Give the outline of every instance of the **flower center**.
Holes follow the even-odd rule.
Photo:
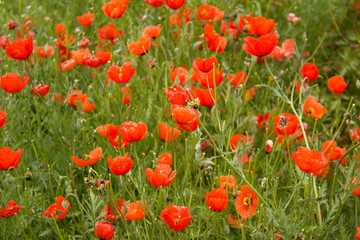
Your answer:
[[[278,127],[282,129],[282,128],[286,128],[287,127],[287,123],[291,120],[290,119],[289,117],[280,116],[280,120],[278,126]]]
[[[90,159],[92,157],[90,155],[86,154],[84,160],[86,161]]]
[[[247,206],[252,204],[252,199],[248,197],[245,197],[243,200],[243,204]]]

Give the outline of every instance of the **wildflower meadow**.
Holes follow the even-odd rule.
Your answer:
[[[360,0],[56,0],[0,0],[0,239],[61,239],[242,239],[320,239],[360,239]]]

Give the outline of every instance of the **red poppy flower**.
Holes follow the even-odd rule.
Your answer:
[[[96,237],[104,240],[108,240],[113,238],[115,234],[115,226],[114,226],[109,222],[105,222],[97,221],[95,224],[95,226],[94,233]]]
[[[246,153],[244,154],[243,154],[241,158],[238,158],[239,165],[240,164],[251,162],[253,161],[253,159],[250,153]]]
[[[100,59],[102,64],[106,64],[107,63],[111,60],[112,56],[111,52],[107,51],[98,51],[100,52],[96,52],[94,56]]]
[[[203,37],[207,38],[207,42],[206,42],[208,47],[211,51],[216,52],[223,53],[226,47],[227,43],[227,38],[221,36],[217,33],[214,31],[214,27],[212,25],[208,24],[206,24],[204,28],[205,32]]]
[[[207,59],[203,59],[197,58],[196,59],[193,63],[193,68],[199,71],[204,72],[208,72],[212,70],[218,63],[218,61],[216,57],[215,56],[211,56],[211,57]]]
[[[234,21],[230,21],[229,24],[227,21],[223,20],[222,22],[221,20],[221,33],[225,35],[227,35],[231,34],[231,35],[233,39],[238,38],[239,32],[238,28],[235,26]]]
[[[254,143],[252,138],[245,135],[239,134],[234,134],[230,139],[230,145],[232,149],[232,150],[236,150],[238,148],[238,144],[239,140],[242,148],[243,148],[243,142],[247,145],[248,145],[252,146]]]
[[[111,1],[107,3],[102,6],[102,10],[106,16],[107,16],[111,18],[121,18],[127,9],[127,5],[124,4],[117,0],[111,0]]]
[[[92,25],[95,14],[96,13],[86,13],[81,16],[77,16],[76,18],[80,25],[84,26],[88,26]]]
[[[145,3],[153,7],[159,7],[163,5],[164,1],[165,0],[146,0]]]
[[[310,63],[305,63],[302,68],[302,69],[298,71],[302,73],[304,80],[306,77],[306,81],[312,82],[316,80],[318,78],[319,74],[319,70],[314,64]]]
[[[60,220],[64,218],[67,214],[70,208],[70,202],[66,200],[65,199],[63,196],[57,196],[55,200],[56,200],[56,203],[53,204],[47,208],[43,214],[43,217],[46,218],[50,218],[54,217],[56,220]]]
[[[316,150],[310,150],[304,147],[300,147],[299,146],[298,151],[292,153],[292,157],[294,161],[302,171],[309,173],[313,173],[320,170],[325,168],[327,166],[328,162],[327,158],[321,153]]]
[[[84,65],[84,60],[91,55],[91,54],[88,48],[84,49],[80,49],[76,51],[71,51],[73,58],[77,63],[77,64]]]
[[[72,90],[71,94],[67,96],[67,101],[70,106],[74,106],[78,108],[78,109],[81,108],[81,111],[86,112],[91,112],[96,106],[96,104],[91,104],[88,99],[87,94],[82,95],[81,91],[77,90]]]
[[[160,154],[157,160],[157,164],[159,165],[162,164],[166,164],[170,166],[172,165],[172,158],[173,160],[172,154],[168,153],[163,153],[161,154]]]
[[[186,24],[187,23],[191,21],[190,16],[191,15],[193,10],[190,8],[184,8],[182,15],[181,17],[179,12],[173,15],[171,15],[170,20],[170,25],[179,26],[183,26],[185,20]]]
[[[269,113],[265,114],[260,114],[256,116],[257,126],[261,129],[267,130],[266,129],[268,125],[268,122],[270,119],[272,113]]]
[[[239,220],[235,220],[233,215],[231,214],[227,215],[226,214],[226,218],[231,226],[235,228],[240,228],[240,227],[245,225],[245,219]]]
[[[220,176],[219,180],[220,184],[220,188],[222,188],[230,191],[231,190],[234,188],[237,188],[237,184],[235,179],[234,176],[230,175],[226,176]]]
[[[12,216],[19,212],[21,208],[21,206],[17,205],[17,204],[14,200],[10,200],[6,206],[2,209],[0,209],[0,218],[3,217],[7,218]]]
[[[279,115],[274,117],[275,129],[276,132],[281,135],[289,135],[293,133],[298,129],[298,125],[299,123],[297,118],[295,115],[288,113],[283,113]]]
[[[203,89],[197,88],[193,86],[194,87],[192,87],[188,89],[187,90],[192,97],[194,99],[198,98],[200,101],[200,105],[204,106],[208,106],[210,107],[214,104],[215,100],[215,95],[213,90]]]
[[[170,73],[171,81],[175,83],[176,81],[176,79],[178,79],[180,84],[183,85],[187,82],[188,74],[188,70],[182,67],[178,67],[173,71],[172,67],[170,70],[172,71]]]
[[[360,240],[360,227],[357,227],[357,232],[355,236],[355,238],[356,240]]]
[[[227,77],[227,82],[231,82],[231,85],[235,87],[239,87],[243,85],[246,81],[247,77],[247,74],[244,72],[241,71],[239,72],[235,75],[236,74],[229,74]]]
[[[167,164],[158,164],[154,173],[153,169],[147,168],[145,171],[145,173],[150,183],[154,186],[161,186],[165,187],[169,185],[177,174],[177,172],[175,169],[172,173],[171,170],[171,166],[170,166]],[[170,177],[169,175],[170,173]]]
[[[321,148],[323,153],[325,157],[331,161],[337,161],[343,156],[346,151],[346,148],[341,148],[336,146],[336,142],[334,141],[329,140],[322,143],[322,147]],[[348,160],[345,158],[344,158],[341,163],[341,165],[345,165],[346,164]]]
[[[62,94],[60,93],[56,93],[51,99],[55,101],[59,101],[62,105],[64,103],[64,99],[62,98]]]
[[[223,211],[226,207],[228,203],[228,196],[225,189],[221,188],[214,188],[211,192],[206,194],[206,201],[209,208],[213,211],[219,211],[219,212]]]
[[[66,31],[65,26],[61,23],[57,23],[59,24],[55,24],[56,35],[60,36],[64,35]]]
[[[116,38],[118,34],[116,30],[115,25],[111,24],[106,24],[108,25],[104,25],[103,28],[98,29],[99,37],[101,39],[105,40],[109,39],[112,40]]]
[[[145,28],[144,30],[144,34],[145,34],[151,37],[152,38],[156,38],[160,35],[161,29],[162,29],[160,25],[156,25],[158,26],[150,26]]]
[[[44,46],[40,47],[36,47],[36,52],[39,57],[43,57],[46,58],[51,57],[54,53],[54,48],[51,46]]]
[[[125,62],[121,67],[115,66],[117,65],[112,65],[107,71],[107,77],[111,80],[117,83],[128,83],[132,77],[135,73],[136,70],[133,67],[131,62]]]
[[[185,90],[179,85],[175,85],[170,87],[165,91],[165,93],[169,102],[174,104],[181,105],[182,105],[189,100],[189,97]]]
[[[4,111],[0,109],[0,129],[3,127],[6,122],[6,113]]]
[[[137,123],[130,121],[122,123],[121,128],[119,129],[121,136],[122,139],[126,142],[134,142],[142,140],[147,134],[148,132],[146,124],[142,122]]]
[[[36,88],[32,88],[31,92],[37,96],[39,97],[43,97],[50,91],[50,87],[48,85],[44,84],[40,84],[36,86],[34,87]]]
[[[251,28],[250,21],[252,17],[252,12],[250,12],[247,16],[245,21],[245,18],[243,16],[239,16],[239,20],[238,25],[239,30],[248,34],[253,34],[253,32]]]
[[[236,193],[237,195],[235,201],[235,206],[238,213],[243,219],[245,219],[256,213],[256,209],[258,205],[258,198],[257,194],[253,191],[252,191],[250,187],[246,185],[242,185],[244,186],[241,186],[241,190]]]
[[[180,231],[184,229],[188,226],[192,218],[189,208],[184,206],[180,207],[175,205],[169,205],[163,209],[160,216],[164,223],[168,225],[172,230],[173,231]]]
[[[354,142],[358,142],[360,139],[360,128],[355,128],[354,130],[350,130],[350,134],[352,139]]]
[[[101,185],[104,185],[106,187],[109,185],[110,181],[108,180],[104,180],[98,179],[96,183],[96,184],[100,189]]]
[[[83,65],[90,67],[96,68],[100,66],[102,63],[101,59],[93,56],[94,55],[91,55],[87,56],[87,57],[83,59]]]
[[[180,134],[182,132],[175,128],[173,128],[162,123],[161,123],[159,124],[158,125],[157,130],[160,136],[160,138],[162,141],[171,142],[177,138]]]
[[[222,18],[224,14],[224,12],[219,11],[219,9],[214,6],[209,5],[205,4],[202,4],[198,9],[198,15],[201,19],[208,20],[221,20],[221,18]],[[220,18],[219,15],[222,16]]]
[[[10,42],[10,38],[7,36],[0,36],[0,45],[4,50],[6,47],[8,42],[9,44]]]
[[[86,154],[84,160],[79,158],[75,156],[72,156],[72,160],[76,163],[76,166],[81,165],[79,166],[84,167],[86,166],[95,164],[100,158],[104,158],[104,156],[102,154],[102,149],[103,148],[99,147],[91,151],[89,155]]]
[[[135,201],[137,202],[127,203],[125,202],[122,208],[121,207],[121,211],[124,217],[124,219],[129,220],[135,221],[140,220],[146,216],[146,212],[148,208],[147,201],[145,201],[145,209],[143,206],[141,201]]]
[[[85,47],[89,45],[90,44],[90,40],[86,38],[84,38],[84,39],[78,42],[77,41],[77,46],[81,47]]]
[[[347,87],[347,83],[345,81],[343,77],[339,76],[335,76],[328,79],[328,86],[329,90],[330,90],[335,94],[340,94],[344,92]]]
[[[15,28],[19,25],[18,24],[16,21],[12,20],[10,20],[7,24],[8,29],[10,29],[10,30]]]
[[[73,36],[68,34],[69,35],[59,37],[59,38],[54,44],[55,46],[61,48],[59,49],[65,50],[73,43],[74,39],[74,37]]]
[[[304,105],[303,111],[305,115],[313,118],[322,119],[323,115],[327,113],[328,111],[322,104],[318,103],[316,99],[312,97],[308,96]]]
[[[31,35],[29,38],[19,39],[17,39],[12,42],[8,42],[7,44],[6,51],[6,55],[11,58],[17,60],[27,59],[32,53],[34,48],[33,39]]]
[[[260,38],[246,37],[244,39],[243,49],[248,53],[251,55],[260,57],[265,56],[271,53],[274,49],[278,43],[278,36],[277,34],[273,32],[274,33],[262,35]]]
[[[120,212],[122,207],[124,206],[125,200],[118,199],[120,200],[116,200],[116,205],[110,206],[112,205],[108,204],[102,210],[102,214],[106,213],[103,217],[104,220],[116,221],[120,220],[121,215]]]
[[[223,67],[220,72],[216,67],[215,69],[210,71],[211,72],[204,73],[197,71],[198,73],[195,72],[192,76],[192,78],[194,81],[199,83],[202,87],[207,88],[214,88],[215,84],[217,86],[221,84],[224,79],[223,75],[224,69]],[[215,76],[215,81],[214,79]]]
[[[107,125],[97,127],[96,129],[102,137],[110,137],[106,140],[109,142],[116,148],[118,148],[120,147],[119,140],[120,140],[119,135],[119,130],[121,126],[115,126],[111,124],[105,124]],[[127,143],[123,142],[121,142],[123,146],[127,145]]]
[[[304,83],[302,87],[303,87],[303,90],[301,90],[301,85],[297,80],[295,84],[296,86],[296,92],[299,93],[300,93],[300,89],[303,93],[305,89],[306,90],[308,86],[308,83]]]
[[[186,0],[165,0],[165,4],[170,8],[176,10],[174,9],[178,9],[180,8],[184,5]]]
[[[128,88],[130,87],[125,86],[127,87],[122,87],[120,88],[121,96],[122,96],[121,99],[122,104],[125,105],[129,104],[131,101],[130,96],[131,98],[132,93],[131,89]]]
[[[252,17],[251,15],[248,19],[252,33],[253,34],[260,36],[268,34],[275,28],[275,24],[273,19],[267,19],[263,17]]]
[[[294,40],[290,39],[288,39],[283,42],[282,41],[281,47],[276,46],[272,53],[272,57],[274,58],[274,57],[280,60],[281,61],[284,57],[291,58],[293,54],[295,49],[294,46],[295,45]]]
[[[21,77],[17,74],[13,73],[8,73],[3,76],[1,76],[1,88],[6,92],[13,94],[17,92],[19,92],[26,87],[30,80],[29,77],[25,76]]]
[[[145,54],[145,52],[148,52],[151,45],[151,37],[146,34],[143,34],[139,40],[135,42],[128,44],[128,49],[132,54],[140,56]]]
[[[173,105],[171,106],[171,110],[172,116],[173,116],[176,123],[176,126],[186,131],[193,131],[197,129],[200,124],[198,117],[200,118],[202,114],[198,111],[193,109],[193,108],[186,106],[177,105]]]
[[[108,162],[109,168],[112,173],[116,175],[123,175],[130,171],[133,165],[133,160],[130,158],[128,153],[126,153],[124,157],[119,157],[119,156],[112,159],[109,156],[108,158]]]

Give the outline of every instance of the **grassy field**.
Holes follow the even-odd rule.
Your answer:
[[[56,1],[34,0],[0,1],[0,170],[0,239],[336,239],[360,239],[360,147],[360,64],[359,26],[360,2],[353,0],[256,0],[164,0],[127,0],[97,1],[62,0]],[[90,12],[82,21],[76,18]],[[150,6],[156,2],[163,3],[160,7]],[[198,59],[211,59],[205,63]]]

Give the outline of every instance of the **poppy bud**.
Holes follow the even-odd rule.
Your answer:
[[[28,168],[27,171],[25,174],[25,178],[27,181],[31,180],[31,179],[33,176],[31,172],[30,172]]]
[[[359,90],[360,88],[360,82],[359,78],[356,82],[356,86]]]
[[[272,140],[268,140],[266,143],[266,149],[265,150],[267,154],[270,154],[273,148],[273,141]]]
[[[12,20],[11,20],[7,23],[7,27],[10,29],[13,29],[17,27],[18,25],[18,23],[16,21]]]

